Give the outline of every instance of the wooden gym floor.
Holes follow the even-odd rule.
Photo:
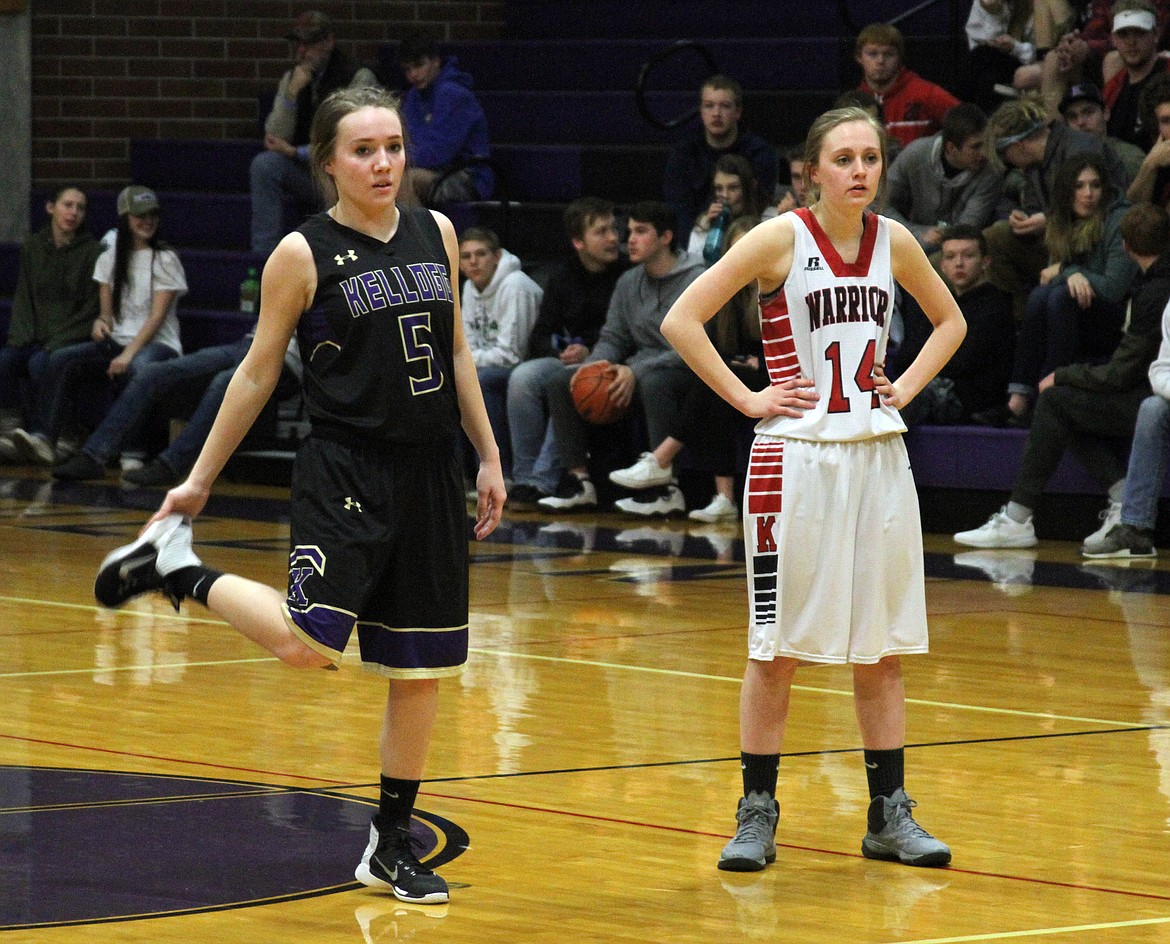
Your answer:
[[[846,668],[801,669],[781,771],[778,861],[761,874],[729,875],[714,868],[738,798],[737,699],[745,649],[743,553],[736,528],[636,523],[609,513],[554,522],[535,514],[511,513],[495,540],[472,547],[472,658],[462,679],[444,682],[440,720],[413,830],[453,887],[450,906],[412,909],[352,881],[376,795],[375,746],[385,684],[347,658],[341,672],[295,672],[270,659],[195,606],[176,615],[162,599],[140,599],[116,614],[93,605],[92,578],[101,556],[134,535],[162,493],[121,491],[116,485],[52,486],[40,472],[10,470],[0,478],[0,921],[7,940],[55,942],[376,942],[944,942],[1037,940],[1049,944],[1170,941],[1170,573],[1160,564],[1082,566],[1075,545],[1045,542],[1034,552],[969,552],[942,536],[927,536],[932,654],[903,660],[909,693],[908,786],[920,821],[955,850],[950,869],[920,870],[861,858],[866,792]],[[281,586],[286,556],[285,492],[223,483],[195,529],[198,552],[215,565]]]

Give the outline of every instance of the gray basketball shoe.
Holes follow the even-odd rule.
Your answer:
[[[717,868],[727,871],[759,871],[777,858],[774,838],[779,813],[778,802],[767,794],[753,790],[747,797],[740,799],[736,815],[738,826],[735,837],[723,847]]]
[[[951,861],[951,851],[947,845],[934,838],[913,819],[911,811],[917,804],[907,796],[904,790],[899,787],[890,798],[876,797],[871,803],[871,810],[875,804],[882,804],[884,827],[876,835],[871,829],[863,839],[862,848],[863,855],[868,858],[895,861],[914,866],[945,866]]]

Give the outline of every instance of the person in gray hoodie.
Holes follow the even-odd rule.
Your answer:
[[[680,406],[693,375],[661,333],[660,326],[668,310],[686,288],[705,269],[702,259],[674,250],[675,214],[667,204],[657,201],[642,201],[630,207],[628,249],[633,267],[618,278],[599,339],[585,363],[606,362],[616,366],[616,375],[610,396],[617,403],[631,403],[636,395],[643,409],[650,443],[662,442],[677,421]],[[577,364],[549,377],[545,389],[557,446],[565,471],[555,494],[538,500],[538,506],[547,512],[597,506],[597,495],[587,467],[588,453],[587,424],[576,411],[569,386]]]
[[[965,223],[981,228],[991,224],[1001,192],[1002,175],[986,159],[984,136],[988,117],[974,104],[962,103],[947,111],[940,133],[911,142],[891,164],[887,184],[887,204],[882,214],[896,220],[909,228],[927,253],[940,249],[945,227]]]
[[[462,316],[464,329],[477,371],[489,418],[499,447],[505,476],[511,475],[510,437],[507,420],[507,386],[512,370],[525,359],[543,295],[541,287],[522,271],[520,259],[502,247],[496,233],[487,228],[473,227],[465,230],[460,239],[460,270],[465,279],[462,289]]]

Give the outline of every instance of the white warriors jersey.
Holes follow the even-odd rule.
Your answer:
[[[796,377],[812,379],[820,399],[799,417],[778,416],[764,419],[755,427],[758,434],[818,441],[856,441],[907,430],[896,409],[882,404],[874,389],[873,367],[884,362],[894,298],[888,223],[883,217],[867,212],[864,216],[864,228],[856,262],[845,263],[810,210],[803,208],[784,214],[796,231],[791,268],[785,282],[776,291],[760,299],[763,344],[769,379],[774,386]]]

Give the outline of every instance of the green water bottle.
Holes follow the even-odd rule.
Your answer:
[[[252,314],[257,314],[260,291],[260,285],[256,268],[249,268],[247,276],[240,286],[240,312]]]

